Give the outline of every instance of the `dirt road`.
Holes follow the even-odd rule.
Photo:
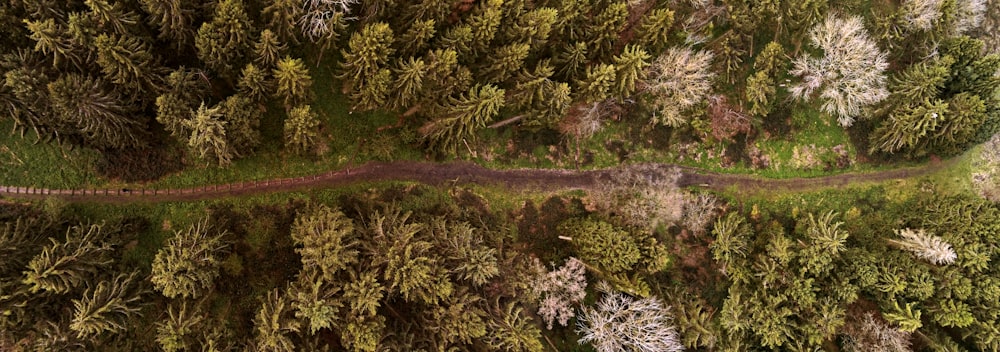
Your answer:
[[[554,190],[589,189],[600,179],[614,177],[616,169],[608,169],[584,171],[570,170],[536,169],[492,170],[469,162],[436,163],[401,161],[397,162],[373,162],[358,167],[302,177],[205,186],[181,189],[91,189],[63,190],[0,186],[0,197],[27,199],[57,197],[76,202],[109,202],[113,203],[190,201],[205,200],[234,196],[334,187],[366,181],[412,181],[435,185],[462,184],[494,184],[516,189]],[[683,187],[693,186],[720,190],[733,188],[748,193],[767,192],[776,190],[803,191],[923,176],[954,165],[956,158],[948,161],[927,164],[922,166],[867,173],[853,173],[811,178],[781,179],[768,179],[750,175],[723,174],[689,167],[677,167],[682,175],[678,184]],[[657,168],[669,168],[674,166],[660,163]]]

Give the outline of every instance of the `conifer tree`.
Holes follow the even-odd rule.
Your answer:
[[[397,38],[400,48],[399,53],[401,57],[409,56],[413,56],[425,50],[429,46],[430,40],[434,38],[436,31],[435,27],[436,23],[433,19],[414,21],[407,30]]]
[[[938,100],[924,100],[923,104],[915,104],[893,111],[884,123],[872,133],[873,151],[880,151],[888,153],[893,153],[903,150],[911,150],[918,146],[928,136],[947,118],[948,110],[948,103]]]
[[[646,68],[649,64],[650,55],[641,46],[630,45],[625,47],[624,51],[618,56],[614,57],[614,66],[616,70],[616,81],[614,91],[617,96],[623,99],[632,95],[635,91],[638,83],[644,81],[646,77]]]
[[[28,263],[27,269],[24,273],[23,283],[28,286],[30,292],[35,293],[43,290],[51,293],[62,294],[70,292],[82,286],[92,277],[112,263],[110,256],[112,248],[100,242],[104,236],[101,226],[96,225],[76,226],[67,230],[65,241],[59,242],[50,238],[52,244],[46,247]]]
[[[261,117],[261,108],[255,104],[250,98],[240,93],[228,97],[221,103],[222,113],[226,122],[226,134],[230,147],[234,150],[234,155],[241,156],[246,156],[252,154],[255,148],[260,144],[261,140],[259,128]]]
[[[432,148],[451,153],[455,152],[462,141],[475,138],[475,132],[485,127],[488,122],[497,115],[504,104],[505,96],[505,90],[490,85],[473,87],[461,97],[449,99],[449,103],[445,108],[444,116],[421,127],[420,132],[429,143]]]
[[[515,23],[509,26],[503,26],[504,40],[508,42],[523,42],[528,44],[531,51],[535,52],[546,50],[545,46],[556,22],[559,14],[556,9],[545,7],[539,7],[518,15]]]
[[[275,84],[275,96],[283,99],[286,109],[306,103],[310,98],[312,79],[307,69],[301,59],[286,56],[285,58],[278,62],[276,67],[273,71],[273,75]]]
[[[140,0],[143,10],[149,14],[149,20],[150,24],[158,27],[159,39],[171,41],[176,49],[186,48],[192,42],[195,32],[194,26],[196,11],[196,6],[189,0]]]
[[[233,149],[226,136],[226,121],[222,119],[221,106],[216,106],[209,109],[203,102],[197,111],[191,111],[191,118],[185,120],[181,123],[190,132],[187,144],[190,150],[196,154],[198,158],[207,163],[222,166],[229,165],[234,154]]]
[[[316,145],[319,142],[318,129],[320,125],[320,121],[309,105],[304,105],[293,108],[288,112],[288,116],[285,120],[284,131],[285,148],[297,154],[308,154]]]
[[[556,67],[559,67],[558,74],[565,79],[577,79],[578,76],[587,66],[589,54],[589,48],[585,42],[576,42],[570,45],[565,46],[559,53],[555,60]]]
[[[172,304],[168,307],[166,319],[156,323],[157,329],[156,341],[165,352],[187,351],[193,344],[191,341],[198,330],[203,329],[202,324],[206,317],[200,313],[188,310],[186,302],[181,302],[178,309],[178,304]]]
[[[352,35],[348,44],[348,48],[342,51],[343,60],[340,66],[343,73],[339,76],[345,80],[345,93],[357,90],[366,83],[370,75],[376,74],[387,65],[388,61],[394,50],[391,46],[393,39],[393,32],[389,25],[381,22],[366,25],[360,30]]]
[[[767,71],[758,71],[747,78],[744,95],[746,100],[749,105],[749,113],[754,116],[759,117],[765,117],[771,112],[775,101],[777,92],[775,83]]]
[[[105,32],[109,31],[118,35],[125,36],[131,33],[130,29],[136,28],[139,23],[139,18],[135,13],[124,8],[124,3],[105,0],[85,0],[84,2],[89,9],[91,16],[94,20],[98,30]]]
[[[524,62],[528,57],[530,46],[526,43],[517,43],[506,45],[498,48],[485,59],[484,70],[477,70],[482,78],[482,81],[490,83],[500,83],[505,81],[524,66]]]
[[[254,52],[255,56],[253,62],[266,69],[275,67],[285,52],[287,48],[270,29],[265,29],[260,34],[258,39],[254,45]]]
[[[77,128],[90,145],[103,149],[119,149],[139,147],[145,143],[144,134],[145,123],[135,118],[132,109],[122,105],[125,100],[118,92],[109,88],[100,80],[69,73],[48,85],[49,97],[54,111],[62,121]]]
[[[266,20],[268,30],[272,31],[281,42],[298,44],[300,42],[297,33],[299,32],[296,25],[304,15],[303,4],[301,1],[293,0],[272,0],[269,5],[263,8],[262,12],[263,16]]]
[[[610,58],[613,54],[612,50],[617,42],[628,18],[628,3],[615,1],[606,7],[594,17],[592,24],[588,29],[591,34],[589,43],[589,47],[593,49],[592,54],[597,58]]]
[[[152,53],[150,46],[137,37],[129,35],[114,35],[100,34],[95,40],[94,44],[97,49],[97,62],[101,67],[102,71],[109,80],[126,88],[138,92],[147,92],[156,91],[161,86],[159,72],[159,64],[157,59]]]
[[[310,334],[316,334],[319,330],[333,328],[335,323],[339,322],[342,318],[340,310],[343,306],[343,302],[334,297],[341,289],[325,282],[321,275],[313,269],[305,269],[300,272],[296,281],[290,285],[288,295],[291,301],[291,307],[295,312],[295,317],[307,323]]]
[[[396,77],[392,86],[395,87],[389,105],[393,109],[406,109],[417,103],[418,100],[423,92],[424,83],[429,72],[429,66],[423,59],[411,57],[405,60],[401,59],[397,64],[393,71]]]
[[[197,50],[198,58],[206,64],[211,69],[225,77],[231,76],[234,69],[243,66],[246,53],[251,43],[250,34],[252,30],[250,21],[242,0],[221,0],[216,7],[211,21],[203,23],[196,33],[195,44]]]
[[[222,239],[223,233],[212,233],[205,220],[192,225],[185,230],[177,230],[164,247],[159,250],[154,258],[152,266],[152,272],[150,280],[156,289],[169,298],[181,297],[186,298],[198,298],[207,292],[211,287],[215,278],[219,275],[220,253],[226,246]]]
[[[271,81],[267,71],[258,67],[251,62],[242,69],[240,78],[237,84],[237,88],[238,92],[254,102],[259,103],[263,103],[266,99],[272,95]]]
[[[77,332],[77,338],[91,338],[107,333],[115,334],[127,331],[130,327],[129,320],[141,315],[140,308],[142,292],[135,287],[137,273],[133,271],[130,275],[120,274],[109,281],[103,281],[99,283],[92,289],[87,289],[82,298],[73,300],[74,314],[70,325],[70,329]]]
[[[255,332],[256,330],[254,345],[258,351],[277,352],[291,352],[296,350],[290,334],[299,332],[301,323],[290,316],[291,307],[286,297],[280,294],[277,289],[272,289],[262,300],[262,304],[254,319]]]
[[[581,80],[577,81],[577,87],[576,91],[580,99],[587,102],[600,102],[612,98],[613,89],[616,83],[616,69],[614,65],[610,64],[598,64],[587,68],[585,77]]]
[[[334,280],[338,271],[346,269],[358,260],[357,241],[353,222],[339,210],[330,208],[324,205],[316,205],[296,217],[291,234],[292,238],[300,248],[296,248],[296,252],[300,255],[304,271],[314,271],[321,274],[320,278],[329,282]]]
[[[29,36],[35,43],[34,50],[45,55],[51,55],[53,59],[53,64],[57,67],[63,63],[70,63],[79,67],[83,61],[73,39],[64,27],[56,23],[55,19],[49,18],[45,20],[25,21],[26,27],[30,33]]]
[[[674,22],[674,17],[675,13],[671,10],[666,8],[656,8],[645,15],[640,22],[639,27],[636,33],[637,34],[636,45],[646,48],[649,52],[657,53],[665,49],[670,35],[670,29]]]

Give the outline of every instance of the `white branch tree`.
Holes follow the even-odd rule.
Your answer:
[[[619,292],[612,292],[603,282],[601,290],[606,293],[594,307],[585,307],[579,317],[577,330],[581,337],[578,342],[592,345],[599,352],[637,351],[642,352],[670,352],[683,351],[683,345],[675,328],[668,308],[656,297],[636,299]]]
[[[658,111],[652,118],[652,122],[673,127],[680,126],[688,120],[682,113],[705,99],[711,91],[711,81],[714,75],[710,70],[713,55],[707,51],[695,51],[685,47],[675,47],[667,50],[656,59],[647,69],[647,78],[644,83],[647,90],[652,96],[653,107]]]
[[[553,323],[556,322],[565,327],[569,320],[576,316],[574,306],[583,301],[586,296],[587,281],[585,275],[585,265],[579,260],[572,257],[567,260],[565,264],[557,270],[549,272],[541,272],[534,289],[541,299],[538,313],[546,324],[548,329],[552,329]]]
[[[956,252],[953,250],[952,246],[941,238],[927,233],[922,229],[915,230],[911,229],[896,230],[896,234],[902,238],[899,240],[889,240],[890,243],[900,248],[914,253],[917,257],[936,265],[944,265],[953,263],[957,258]]]
[[[842,127],[850,127],[857,117],[861,115],[864,109],[880,102],[888,96],[884,71],[888,66],[886,54],[881,51],[864,28],[860,17],[840,18],[832,14],[822,23],[813,28],[810,32],[811,45],[822,51],[824,56],[817,58],[806,55],[795,60],[793,68],[790,73],[801,78],[801,82],[791,87],[790,92],[795,99],[811,100],[817,91],[823,100],[822,111],[835,116]]]

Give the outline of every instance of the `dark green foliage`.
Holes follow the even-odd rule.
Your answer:
[[[99,148],[108,148],[121,149],[142,147],[145,143],[145,121],[136,117],[130,106],[122,105],[125,99],[116,91],[112,89],[101,80],[73,74],[61,77],[48,85],[48,95],[54,112],[61,123],[72,126],[82,134],[89,145]]]
[[[222,240],[223,233],[216,233],[206,225],[206,221],[195,223],[185,230],[176,231],[173,237],[168,240],[166,246],[157,253],[152,265],[152,274],[150,280],[156,289],[169,298],[181,297],[186,298],[198,298],[207,292],[212,286],[215,279],[219,274],[220,255],[226,245]]]
[[[217,4],[211,21],[203,23],[197,32],[195,39],[198,57],[210,68],[224,77],[230,77],[234,75],[234,70],[242,66],[251,43],[250,35],[252,31],[251,23],[244,6],[243,0],[223,0]]]

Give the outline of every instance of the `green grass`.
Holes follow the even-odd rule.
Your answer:
[[[80,188],[98,185],[103,183],[94,170],[94,166],[99,158],[96,152],[81,148],[72,149],[39,140],[33,131],[26,131],[23,138],[18,132],[11,133],[14,123],[9,120],[0,120],[0,184],[5,185],[39,187],[61,189]]]

